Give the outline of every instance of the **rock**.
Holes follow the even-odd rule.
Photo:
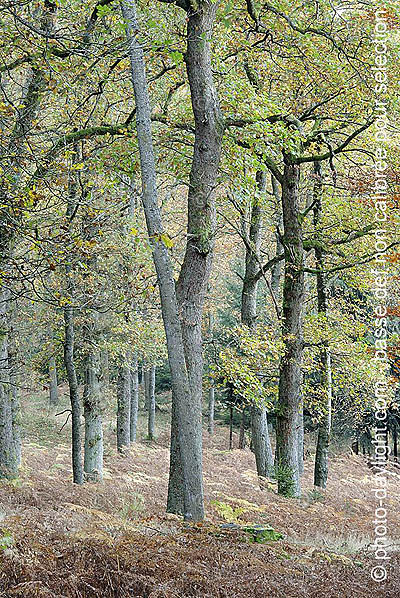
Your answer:
[[[263,543],[273,541],[277,541],[283,538],[283,534],[277,531],[270,526],[256,524],[254,525],[243,526],[244,531],[252,537],[254,542],[259,543]]]

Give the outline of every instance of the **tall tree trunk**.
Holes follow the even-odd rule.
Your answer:
[[[83,399],[84,410],[85,428],[84,457],[84,469],[86,480],[93,482],[100,482],[103,478],[103,438],[101,401],[99,380],[100,378],[100,355],[91,350],[86,358],[85,369],[85,379]]]
[[[127,351],[118,366],[117,387],[117,447],[119,452],[123,452],[125,448],[129,446],[132,440],[130,436],[136,437],[138,398],[134,384],[134,370],[137,374],[137,358],[135,365],[132,351]],[[127,243],[132,246],[132,239],[129,239],[128,226],[132,226],[132,220],[135,216],[137,195],[135,184],[135,176],[126,177],[125,183],[129,185],[129,203],[122,213],[123,219],[121,228],[121,232]],[[131,299],[129,307],[125,310],[124,317],[126,324],[132,321],[132,318],[136,310],[135,301]],[[129,257],[124,255],[122,262],[119,266],[122,277],[127,278],[130,270]],[[130,293],[129,284],[125,292]],[[147,390],[145,385],[145,400],[147,396]]]
[[[103,439],[102,416],[102,393],[100,388],[101,370],[101,352],[98,346],[99,340],[101,315],[99,311],[96,296],[90,284],[86,292],[86,304],[87,308],[84,327],[85,339],[85,351],[86,355],[85,362],[85,374],[83,399],[85,426],[84,457],[84,469],[86,480],[93,482],[101,482],[103,478]],[[84,220],[85,239],[89,242],[97,238],[99,227],[96,220],[90,210],[87,210]],[[96,275],[98,271],[96,253],[88,258],[87,263],[88,270]]]
[[[22,94],[17,103],[21,107],[15,112],[16,118],[8,143],[3,146],[1,158],[3,175],[0,181],[0,264],[3,275],[10,270],[10,261],[17,241],[15,233],[15,223],[16,213],[13,206],[15,202],[12,198],[20,195],[21,191],[18,187],[25,164],[25,154],[24,149],[27,137],[37,113],[45,80],[41,71],[37,67],[30,69],[26,82],[22,86]],[[17,393],[17,387],[13,388],[11,365],[13,358],[12,318],[14,313],[14,309],[7,284],[2,280],[0,291],[0,478],[13,478],[17,476],[21,455],[19,419],[19,403]],[[53,23],[55,7],[46,5],[39,15],[39,25],[42,30],[50,31]]]
[[[186,519],[201,520],[204,516],[202,468],[201,386],[198,382],[202,364],[194,361],[192,356],[199,357],[199,340],[201,350],[201,317],[204,294],[207,284],[214,231],[214,218],[215,210],[213,198],[222,140],[223,127],[212,79],[209,38],[214,18],[215,6],[201,2],[197,11],[188,13],[188,49],[186,58],[196,124],[195,144],[188,199],[189,225],[188,245],[182,273],[178,286],[185,330],[181,324],[172,266],[168,251],[162,240],[163,228],[157,198],[156,173],[151,128],[151,116],[142,46],[136,36],[139,30],[136,14],[136,6],[133,0],[124,0],[122,7],[128,35],[133,85],[136,103],[137,127],[142,179],[142,198],[148,231],[153,247],[153,256],[158,279],[172,381],[173,401],[172,407],[170,475],[167,507],[169,511],[183,512]],[[194,341],[193,350],[188,354],[187,349]],[[190,263],[190,255],[195,262]]]
[[[250,222],[247,241],[245,259],[245,272],[243,281],[241,305],[241,322],[252,329],[256,326],[257,314],[257,297],[258,281],[256,276],[259,270],[259,256],[262,234],[262,207],[259,198],[255,198],[252,203],[250,214]],[[252,405],[251,411],[252,448],[255,455],[258,476],[265,476],[272,471],[274,463],[269,434],[266,407],[258,405]],[[259,194],[264,193],[266,188],[266,174],[259,170],[256,175]],[[244,222],[243,229],[247,228]]]
[[[149,405],[150,399],[149,400],[150,380],[150,370],[146,364],[146,369],[143,369],[144,391],[144,407],[146,412],[148,413],[149,409]]]
[[[229,413],[229,450],[233,450],[233,408],[231,405]]]
[[[130,407],[130,442],[136,442],[137,432],[138,411],[139,405],[139,381],[138,360],[135,354],[132,361],[131,374],[130,382],[131,380],[130,395],[131,402]]]
[[[64,310],[65,333],[64,350],[64,361],[66,369],[69,388],[70,399],[72,419],[72,456],[73,478],[74,483],[82,484],[84,480],[81,453],[81,408],[77,378],[74,359],[74,340],[75,336],[74,325],[74,311],[72,305],[65,305]]]
[[[320,370],[322,391],[325,399],[324,412],[319,422],[318,435],[315,460],[314,477],[314,485],[325,489],[328,477],[328,453],[331,430],[332,408],[332,382],[331,359],[330,351],[328,342],[326,341],[320,353]],[[328,308],[328,296],[326,282],[326,276],[323,272],[325,264],[324,255],[322,250],[317,244],[315,251],[316,268],[320,271],[316,275],[317,285],[318,313],[327,316]],[[314,174],[315,178],[314,187],[314,194],[313,221],[316,238],[319,239],[319,228],[322,211],[322,189],[323,181],[322,166],[320,162],[314,162]]]
[[[212,384],[209,389],[208,396],[208,433],[211,435],[215,434],[214,433],[215,419],[215,388]]]
[[[358,455],[359,453],[359,438],[358,436],[354,439],[353,439],[351,448],[354,453],[354,454]]]
[[[271,174],[271,180],[273,192],[276,204],[276,218],[275,220],[276,228],[280,229],[282,225],[281,202],[281,194],[279,190],[279,184],[275,177]],[[281,261],[279,261],[271,268],[271,290],[278,302],[279,296],[281,273]],[[283,254],[283,247],[277,230],[275,232],[275,242],[276,248],[275,250],[276,256]]]
[[[240,426],[239,437],[238,449],[244,450],[246,447],[245,425],[246,419],[246,410],[244,407],[241,414]]]
[[[206,0],[200,0],[194,9],[188,8],[187,31],[187,49],[185,57],[195,124],[195,136],[193,157],[189,181],[188,200],[188,221],[186,250],[177,285],[177,295],[181,313],[182,331],[186,361],[192,395],[192,415],[195,426],[195,436],[201,455],[202,439],[202,388],[203,366],[202,341],[202,320],[204,300],[207,289],[212,263],[216,222],[215,202],[214,197],[221,152],[223,129],[223,120],[213,79],[210,39],[212,33],[217,5]],[[179,423],[176,419],[176,411],[172,411],[170,478],[168,497],[168,510],[179,513],[182,508],[179,488],[182,484],[182,452],[177,443]]]
[[[256,460],[257,472],[260,477],[268,477],[272,476],[274,462],[273,455],[267,423],[266,410],[257,408],[256,406],[252,406],[251,420],[253,445],[252,445]]]
[[[57,371],[56,360],[54,355],[50,357],[49,364],[49,400],[50,406],[56,406],[58,403],[58,390]]]
[[[155,414],[156,410],[155,389],[155,378],[156,368],[153,364],[148,371],[149,380],[148,393],[148,439],[152,441],[155,439]]]
[[[65,267],[67,296],[69,300],[63,308],[65,337],[64,342],[64,362],[67,374],[71,408],[72,432],[72,458],[73,482],[81,485],[84,481],[81,450],[82,441],[81,434],[81,407],[78,383],[74,359],[75,341],[75,323],[73,302],[74,298],[74,284],[73,275],[72,256],[67,256],[68,260]],[[68,199],[66,215],[67,222],[70,222],[75,210],[77,201],[77,188],[76,172],[74,172],[70,178],[68,192]],[[73,163],[77,163],[80,157],[78,144],[74,144]]]
[[[16,453],[13,432],[13,417],[11,396],[10,389],[10,372],[9,349],[9,316],[10,305],[9,294],[7,290],[3,289],[0,298],[0,479],[5,478],[15,478],[18,473],[18,457]]]
[[[321,359],[321,370],[324,381],[324,392],[326,395],[326,400],[325,411],[319,423],[315,461],[314,478],[314,484],[319,487],[326,488],[329,470],[328,457],[331,429],[332,397],[331,355],[328,347],[322,350]]]
[[[130,394],[131,386],[131,374],[130,369],[131,357],[129,354],[125,356],[124,361],[118,369],[117,392],[117,448],[120,453],[122,453],[130,446],[130,410],[131,398]]]
[[[276,426],[276,464],[278,468],[278,492],[285,495],[300,496],[299,458],[298,453],[299,431],[299,416],[302,404],[301,392],[302,376],[303,341],[304,262],[304,254],[302,232],[302,219],[300,210],[299,193],[300,166],[287,162],[286,157],[282,181],[282,206],[283,212],[285,267],[283,291],[282,330],[285,346],[284,353],[280,365]]]

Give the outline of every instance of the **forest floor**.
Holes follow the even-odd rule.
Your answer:
[[[392,544],[387,581],[378,585],[370,579],[370,570],[375,564],[371,548],[375,503],[372,492],[372,473],[363,458],[341,453],[332,458],[329,484],[325,492],[315,492],[312,483],[313,458],[306,459],[302,499],[289,499],[278,496],[273,482],[264,481],[261,485],[255,473],[254,457],[250,449],[228,451],[228,429],[218,425],[214,437],[204,436],[204,473],[207,519],[202,525],[187,525],[178,517],[165,514],[169,461],[167,416],[158,414],[158,434],[155,443],[146,442],[144,418],[140,420],[139,438],[125,457],[115,451],[115,430],[111,416],[105,426],[105,475],[103,484],[77,486],[71,483],[69,424],[60,431],[64,418],[49,412],[42,392],[24,403],[26,425],[24,434],[23,461],[20,479],[0,484],[0,597],[149,598],[303,598],[368,598],[375,595],[384,598],[400,596],[400,481],[395,469],[388,488],[388,524]],[[243,531],[226,529],[220,525],[233,522],[269,525],[284,535],[282,539],[261,544],[252,542],[250,536]],[[68,406],[64,396],[59,412]]]

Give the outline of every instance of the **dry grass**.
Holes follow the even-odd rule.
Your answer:
[[[369,570],[372,560],[367,548],[371,537],[374,504],[371,493],[371,473],[361,457],[341,456],[333,461],[328,489],[322,495],[312,492],[312,460],[306,461],[303,498],[298,501],[277,496],[271,484],[260,484],[254,472],[254,457],[250,451],[227,451],[227,431],[220,427],[212,439],[205,435],[204,467],[207,520],[202,526],[186,527],[179,518],[164,515],[168,469],[168,435],[165,420],[161,421],[157,442],[150,444],[144,441],[144,422],[141,422],[141,441],[134,445],[127,456],[121,457],[115,452],[112,419],[106,421],[106,476],[103,484],[78,487],[71,483],[68,425],[58,434],[61,423],[43,409],[43,398],[29,402],[29,424],[25,440],[23,469],[17,483],[0,483],[0,538],[4,536],[9,547],[0,548],[0,597],[64,597],[85,598],[138,597],[161,598],[190,597],[213,598],[303,597],[366,598],[376,591],[382,598],[400,596],[399,554],[393,551],[389,580],[378,589],[369,578]],[[239,520],[270,524],[285,535],[284,540],[263,545],[249,543],[248,538],[239,532],[222,532],[219,526],[227,509]],[[398,476],[394,476],[389,485],[390,532],[394,545],[400,536]]]

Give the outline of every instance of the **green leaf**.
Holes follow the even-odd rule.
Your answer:
[[[181,52],[177,51],[174,51],[170,53],[171,60],[172,59],[176,66],[179,66],[183,61],[183,55]]]
[[[165,246],[169,249],[171,249],[174,245],[174,244],[171,238],[166,234],[164,233],[160,235],[160,239]]]

